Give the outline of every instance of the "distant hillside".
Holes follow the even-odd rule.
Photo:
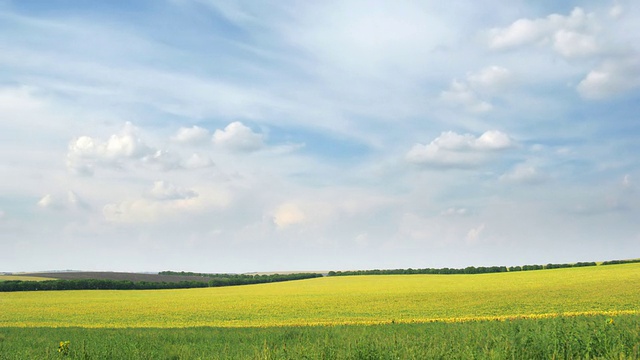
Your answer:
[[[48,278],[62,280],[84,280],[88,279],[105,280],[141,282],[174,283],[185,281],[194,281],[207,283],[210,279],[202,276],[191,276],[165,275],[141,273],[115,272],[51,272],[49,273],[34,273],[20,274],[21,276],[28,277]]]

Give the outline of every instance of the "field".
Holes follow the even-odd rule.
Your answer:
[[[640,315],[623,315],[618,317],[589,316],[451,323],[283,327],[257,328],[212,328],[158,329],[149,328],[129,329],[36,328],[0,328],[0,360],[47,359],[297,359],[542,359],[640,359]],[[58,351],[59,341],[70,341],[67,356]]]
[[[62,280],[100,279],[111,280],[126,280],[130,281],[163,282],[194,281],[206,282],[209,280],[200,276],[187,276],[165,275],[138,273],[112,272],[91,272],[70,271],[66,272],[36,273],[20,274],[19,279],[13,279],[14,280],[33,281],[57,279]],[[0,276],[0,280],[4,278],[6,276]]]
[[[311,354],[308,358],[467,358],[466,353],[478,358],[510,358],[519,351],[535,351],[544,358],[591,358],[596,356],[637,359],[640,340],[640,264],[618,265],[473,275],[398,275],[329,277],[278,283],[230,287],[175,290],[116,291],[59,291],[0,293],[0,359],[14,359],[8,355],[27,350],[26,358],[45,358],[57,355],[57,341],[70,340],[76,358],[90,354],[97,358],[109,358],[108,352],[118,358],[164,358],[150,355],[158,351],[179,358],[300,358],[300,354]],[[540,358],[536,356],[515,356],[515,358]],[[28,345],[23,338],[40,345]]]
[[[56,279],[52,277],[47,277],[31,275],[0,275],[0,281],[16,281],[14,280],[23,281],[38,281],[52,280]]]

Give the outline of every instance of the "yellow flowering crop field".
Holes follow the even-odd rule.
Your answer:
[[[453,322],[492,319],[537,318],[586,314],[640,314],[640,264],[630,264],[503,273],[465,275],[395,275],[328,277],[278,283],[214,288],[163,290],[119,290],[47,291],[0,293],[0,327],[10,327],[173,328],[203,326],[224,327],[257,327],[315,325],[405,323],[438,321]]]
[[[13,281],[17,280],[22,281],[40,281],[51,280],[55,280],[54,278],[44,277],[29,276],[13,275],[0,275],[0,281]]]

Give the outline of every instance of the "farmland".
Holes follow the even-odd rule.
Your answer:
[[[0,281],[41,281],[52,280],[55,278],[49,277],[38,276],[32,275],[0,275]]]
[[[574,354],[567,358],[622,355],[637,359],[640,340],[640,264],[617,265],[472,275],[399,275],[327,277],[287,282],[230,287],[174,290],[118,291],[97,290],[0,293],[0,359],[11,358],[7,354],[29,347],[21,338],[41,339],[40,353],[25,358],[45,358],[56,341],[71,340],[79,357],[81,346],[91,354],[115,354],[124,350],[104,342],[112,341],[129,347],[126,354],[138,353],[140,358],[159,358],[148,353],[158,351],[177,354],[174,358],[212,357],[205,354],[237,354],[236,358],[298,358],[292,354],[316,354],[310,358],[396,358],[446,357],[447,350],[452,357],[466,357],[464,351],[489,358],[492,351],[500,358],[508,357],[523,346],[546,357]],[[223,349],[235,343],[240,349]],[[376,355],[372,357],[357,357],[368,353]]]
[[[59,327],[64,326],[122,328],[129,327],[149,327],[168,328],[202,326],[227,327],[248,327],[353,324],[373,324],[397,322],[453,321],[471,319],[502,319],[514,317],[545,317],[557,314],[634,313],[639,312],[640,286],[640,264],[619,265],[493,274],[467,275],[401,275],[328,277],[289,282],[231,287],[175,290],[117,291],[63,291],[0,293],[3,310],[0,314],[0,326],[39,327]]]

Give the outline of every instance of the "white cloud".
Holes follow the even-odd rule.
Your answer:
[[[137,135],[138,129],[129,122],[126,122],[121,132],[118,134],[111,135],[107,142],[103,144],[92,141],[88,144],[93,145],[87,148],[78,150],[89,150],[88,156],[92,155],[109,159],[128,158],[140,157],[149,153],[153,150],[145,144]],[[91,151],[95,152],[91,155]],[[81,151],[80,155],[84,155]]]
[[[112,135],[105,141],[97,137],[85,136],[80,136],[69,143],[67,155],[67,167],[71,172],[83,175],[92,175],[97,167],[116,167],[121,168],[127,165],[140,164],[150,169],[164,171],[179,169],[196,169],[209,167],[214,164],[208,156],[195,153],[183,160],[181,154],[155,148],[146,144],[139,135],[140,130],[127,121],[121,131]],[[183,129],[183,133],[179,131],[171,140],[185,144],[194,144],[202,140],[202,136],[208,137],[208,131],[196,127]],[[231,141],[240,141],[231,134]],[[234,142],[235,146],[243,146]]]
[[[206,143],[210,136],[208,130],[197,126],[194,126],[190,128],[181,127],[176,134],[172,138],[172,140],[179,143],[196,145],[197,144],[202,144]]]
[[[463,105],[467,111],[475,113],[480,113],[492,110],[493,106],[489,103],[480,99],[476,92],[471,89],[467,83],[456,80],[454,80],[451,84],[449,89],[444,91],[440,94],[440,98],[444,101],[452,105],[452,106]]]
[[[512,75],[510,71],[503,67],[493,65],[485,68],[476,73],[468,74],[467,80],[471,87],[477,91],[494,91],[502,89],[510,83],[512,79]]]
[[[197,169],[210,167],[214,165],[214,164],[210,157],[196,153],[193,153],[190,157],[182,162],[181,166],[186,169]]]
[[[89,205],[78,195],[74,191],[68,190],[64,196],[60,194],[56,195],[48,194],[45,195],[38,201],[37,206],[43,209],[64,210],[79,210],[88,209]]]
[[[518,19],[506,28],[495,28],[491,29],[489,43],[490,47],[494,49],[499,49],[513,47],[522,45],[538,41],[548,32],[548,25],[544,19],[531,20],[529,19]]]
[[[470,134],[461,135],[451,131],[441,133],[441,135],[426,145],[416,143],[406,155],[407,160],[412,163],[446,167],[472,167],[480,165],[486,161],[490,152],[493,151],[507,149],[514,146],[513,140],[506,134],[496,130],[490,130],[477,137]]]
[[[631,177],[629,174],[626,174],[623,178],[622,182],[622,186],[625,188],[629,188],[632,186],[632,182]]]
[[[573,31],[561,29],[556,32],[554,36],[554,42],[553,47],[558,53],[567,58],[578,57],[585,57],[597,54],[600,50],[600,47],[597,43],[595,37],[581,33]]]
[[[154,183],[152,190],[143,197],[128,199],[118,202],[109,203],[103,207],[103,215],[106,221],[117,223],[141,223],[177,221],[189,221],[193,216],[205,213],[228,206],[232,200],[229,193],[221,189],[214,188],[210,186],[191,189],[180,188],[168,183],[161,181]]]
[[[547,177],[540,173],[536,167],[531,165],[525,164],[518,164],[512,169],[508,172],[500,176],[500,180],[502,181],[518,183],[528,183],[530,184],[539,183],[545,180]]]
[[[293,203],[284,203],[278,207],[275,211],[273,215],[273,221],[276,226],[281,229],[287,228],[287,227],[304,222],[306,218],[305,214],[297,204]]]
[[[172,183],[164,181],[155,181],[153,187],[149,193],[151,197],[157,200],[166,200],[189,199],[198,196],[198,195],[194,190],[178,187]]]
[[[226,126],[224,130],[216,130],[213,135],[213,142],[217,145],[235,151],[242,151],[247,152],[259,150],[264,146],[263,135],[254,132],[248,127],[244,125],[241,122],[237,121]]]
[[[585,78],[578,84],[577,89],[581,96],[588,99],[603,99],[636,88],[640,85],[640,56],[631,56],[629,57],[606,61],[596,69],[589,72]]]
[[[110,165],[120,166],[122,161],[132,159],[140,159],[146,156],[157,157],[158,154],[156,150],[146,145],[137,134],[138,130],[128,121],[119,133],[111,135],[107,141],[87,136],[81,136],[73,140],[68,146],[67,159],[67,165],[70,170],[82,173],[91,173],[96,165]]]
[[[487,99],[496,95],[499,91],[504,89],[512,81],[512,74],[508,69],[493,65],[485,68],[475,73],[469,73],[464,81],[457,80],[453,80],[448,90],[442,91],[440,95],[440,99],[453,106],[458,106],[463,105],[467,112],[477,113],[481,113],[489,111],[493,109],[492,105]]]
[[[581,8],[577,7],[567,16],[552,14],[544,18],[532,19],[519,19],[506,28],[492,28],[489,33],[489,46],[493,49],[506,49],[531,44],[545,45],[549,44],[561,55],[568,58],[590,56],[600,52],[600,47],[594,34],[597,28],[595,15],[586,13]]]
[[[37,205],[42,208],[50,208],[55,206],[55,202],[53,197],[51,194],[47,194],[41,198],[38,202]]]
[[[604,59],[596,68],[591,70],[576,88],[581,96],[587,99],[602,99],[625,92],[640,86],[640,58],[636,49],[628,43],[619,42],[613,29],[622,14],[622,8],[618,3],[609,10],[609,18],[595,13],[586,13],[580,8],[576,8],[567,16],[552,14],[546,17],[533,20],[525,19],[518,20],[506,28],[495,28],[490,31],[489,39],[489,46],[493,49],[503,49],[535,44],[553,49],[556,53],[567,59]]]
[[[489,130],[484,133],[477,139],[471,143],[471,147],[483,150],[500,150],[512,147],[514,144],[510,137],[506,134],[496,130]]]
[[[139,160],[143,163],[153,168],[160,170],[170,170],[178,168],[181,166],[181,160],[177,155],[167,151],[163,150],[156,150],[151,154],[145,155]]]

